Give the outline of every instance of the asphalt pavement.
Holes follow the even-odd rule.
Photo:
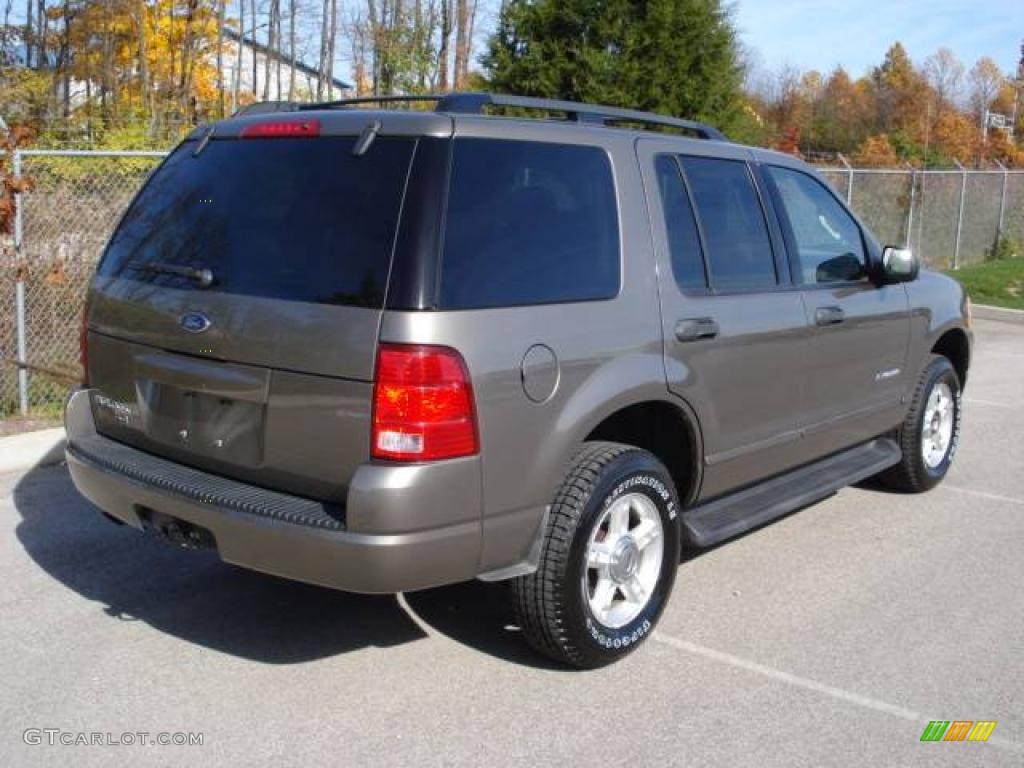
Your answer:
[[[205,766],[544,765],[816,766],[1024,765],[1024,409],[1024,325],[977,320],[975,359],[966,391],[963,439],[952,472],[937,490],[915,497],[856,487],[710,551],[689,554],[680,566],[675,595],[653,639],[627,660],[603,671],[577,672],[553,667],[522,644],[500,586],[474,583],[394,597],[353,596],[225,566],[211,553],[184,552],[107,521],[77,495],[62,464],[0,475],[0,766],[200,765]],[[998,721],[987,743],[920,742],[930,720]],[[203,744],[152,744],[190,737]]]

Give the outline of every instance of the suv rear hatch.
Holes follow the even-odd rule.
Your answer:
[[[266,487],[331,502],[342,502],[352,473],[368,457],[374,363],[380,321],[402,206],[419,135],[451,135],[450,118],[358,112],[270,115],[221,123],[212,139],[197,136],[181,144],[150,179],[125,214],[102,259],[90,293],[88,319],[88,364],[94,417],[100,434],[185,464]],[[355,151],[361,133],[373,120],[379,133],[362,153]]]

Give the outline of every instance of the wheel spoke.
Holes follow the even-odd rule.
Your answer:
[[[631,533],[631,534],[639,550],[642,551],[661,536],[661,529],[656,521],[648,519],[644,519]]]
[[[613,601],[616,589],[615,583],[609,577],[603,577],[598,579],[591,601],[592,607],[604,617],[610,609]]]
[[[593,542],[589,545],[587,559],[588,567],[597,568],[603,572],[611,564],[612,558],[612,549],[603,542]]]
[[[615,540],[627,533],[629,524],[629,507],[628,503],[617,502],[610,511],[609,520],[609,536]]]
[[[641,605],[645,603],[646,599],[646,592],[639,579],[634,577],[620,585],[623,594],[628,601],[637,605]]]

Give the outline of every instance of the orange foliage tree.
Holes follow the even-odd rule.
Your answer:
[[[879,167],[884,166],[896,166],[900,164],[900,159],[887,134],[882,133],[868,137],[857,149],[851,159],[858,165]]]

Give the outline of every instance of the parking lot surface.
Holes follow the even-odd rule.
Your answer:
[[[356,597],[222,565],[214,554],[181,551],[105,520],[74,491],[63,465],[0,476],[0,766],[149,764],[252,765],[528,765],[877,766],[1024,765],[1024,409],[1024,326],[978,320],[974,363],[965,395],[964,433],[954,467],[943,486],[919,497],[856,487],[710,551],[688,554],[680,566],[674,597],[652,641],[618,666],[585,674],[552,667],[521,644],[500,586],[474,583],[395,597]],[[999,722],[987,743],[920,742],[929,720],[993,720]],[[138,744],[63,745],[27,729],[46,729]],[[202,745],[152,745],[160,734],[202,734]]]

